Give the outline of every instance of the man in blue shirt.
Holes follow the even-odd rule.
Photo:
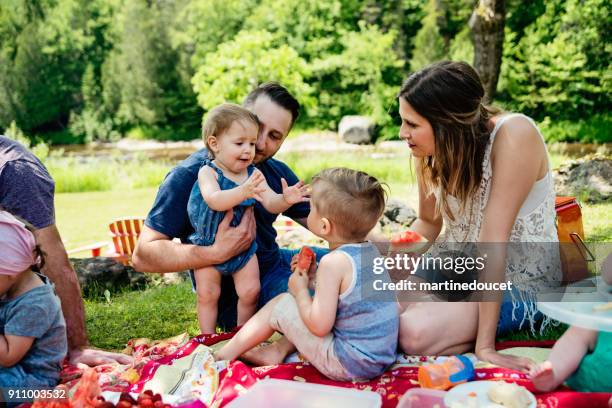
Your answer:
[[[278,215],[266,211],[260,203],[244,214],[241,223],[234,228],[228,225],[233,216],[229,211],[218,228],[215,244],[203,247],[190,244],[187,238],[193,231],[187,212],[187,204],[192,187],[197,180],[198,172],[208,153],[205,148],[190,156],[169,172],[159,189],[155,202],[147,218],[132,259],[136,269],[145,272],[171,272],[189,269],[197,269],[221,263],[248,249],[253,239],[257,239],[258,248],[257,252],[261,281],[260,306],[279,294],[286,291],[291,259],[296,252],[279,248],[276,242],[276,231],[272,225]],[[269,186],[277,193],[282,192],[281,177],[290,185],[297,183],[298,179],[288,166],[272,157],[279,149],[298,116],[300,107],[298,101],[283,87],[276,83],[265,83],[251,92],[242,104],[257,115],[260,121],[260,129],[256,145],[255,165],[263,173]],[[227,329],[235,325],[237,298],[231,277],[223,279],[219,304],[219,324]],[[310,210],[309,203],[298,203],[289,208],[284,214],[304,226]],[[172,238],[179,238],[182,243],[174,242]],[[317,250],[319,257],[323,252]]]

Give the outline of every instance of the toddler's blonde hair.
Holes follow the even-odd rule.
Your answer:
[[[351,241],[362,241],[374,227],[384,212],[387,195],[384,184],[380,182],[374,177],[364,172],[345,168],[329,168],[315,175],[312,181],[312,196],[313,204],[321,215],[333,222],[342,238]]]

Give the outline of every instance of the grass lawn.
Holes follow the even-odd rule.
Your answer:
[[[156,339],[168,337],[184,332],[194,335],[198,333],[195,305],[195,297],[188,282],[170,286],[151,286],[143,290],[113,293],[109,302],[102,297],[86,299],[87,327],[92,345],[108,349],[121,350],[130,338],[145,337]],[[157,188],[129,188],[127,184],[119,188],[114,187],[110,191],[63,193],[56,194],[56,211],[57,223],[68,250],[91,243],[109,240],[107,225],[114,218],[125,216],[146,216],[156,195]],[[413,177],[405,158],[397,157],[381,159],[365,156],[357,158],[349,154],[322,153],[304,160],[293,154],[283,157],[296,171],[299,177],[308,179],[321,168],[342,165],[369,171],[387,182],[392,196],[416,208],[418,197],[416,187],[412,182]],[[587,241],[612,242],[612,203],[582,206],[584,224]],[[562,325],[550,328],[536,339],[558,338],[567,326]],[[501,340],[515,340],[534,339],[529,331],[524,330],[505,337]],[[553,164],[557,165],[568,158],[561,155],[552,155]],[[164,171],[160,168],[152,177],[161,181]],[[86,251],[72,256],[90,256]],[[143,185],[151,185],[149,180]]]
[[[156,187],[136,190],[71,193],[62,193],[56,194],[55,204],[57,225],[65,245],[68,250],[96,242],[109,241],[108,224],[115,218],[126,216],[146,216],[151,207],[157,191]],[[70,256],[82,257],[91,256],[87,251]]]
[[[194,295],[189,282],[184,282],[174,285],[153,287],[140,291],[129,291],[118,294],[111,295],[110,303],[103,299],[85,299],[86,317],[86,323],[90,341],[92,345],[105,349],[122,350],[129,339],[143,337],[154,339],[162,339],[186,332],[193,336],[199,334]]]
[[[195,306],[195,298],[188,281],[177,285],[152,287],[138,291],[128,291],[112,294],[110,304],[103,298],[87,299],[85,303],[89,336],[92,344],[101,348],[118,350],[122,349],[130,338],[145,337],[156,339],[168,337],[187,331],[191,336],[197,334],[198,330]],[[58,194],[56,199],[58,224],[63,237],[71,243],[85,243],[108,239],[106,225],[112,218],[124,215],[146,215],[155,197],[156,189],[141,189],[130,191],[116,191],[85,193],[68,193]],[[583,210],[586,236],[589,241],[612,241],[612,204],[598,204],[596,205],[583,205]],[[391,195],[414,206],[416,202],[415,189],[413,185],[390,183]],[[535,337],[541,339],[558,338],[567,326],[550,327],[546,332]],[[505,337],[501,340],[517,340],[534,339],[528,330],[524,330]]]

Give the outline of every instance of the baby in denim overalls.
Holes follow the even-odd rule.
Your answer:
[[[280,213],[288,209],[293,204],[307,200],[308,186],[300,182],[291,187],[283,180],[283,194],[276,194],[268,185],[262,173],[254,167],[255,147],[259,129],[259,122],[254,114],[238,105],[226,103],[211,110],[208,114],[203,129],[203,138],[209,153],[210,160],[205,161],[198,173],[198,180],[194,185],[188,203],[188,214],[195,231],[189,238],[194,245],[208,246],[214,243],[217,229],[226,212],[233,209],[233,216],[230,225],[235,226],[239,224],[246,209],[258,201],[271,213]],[[248,250],[221,264],[194,270],[198,303],[198,318],[201,332],[205,334],[214,333],[217,317],[217,304],[220,293],[221,275],[232,275],[238,297],[237,314],[237,325],[243,325],[255,312],[260,288],[258,263],[255,254],[257,247],[254,240]]]

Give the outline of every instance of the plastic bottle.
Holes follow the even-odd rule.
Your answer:
[[[462,355],[456,355],[442,360],[438,360],[434,363],[419,367],[418,374],[418,379],[422,388],[436,389],[441,390],[447,390],[453,386],[470,380],[474,378],[474,367],[472,361],[468,358]]]

